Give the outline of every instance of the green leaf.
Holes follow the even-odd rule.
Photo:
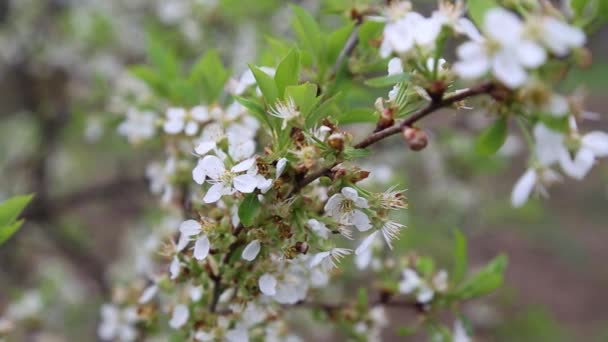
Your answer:
[[[400,83],[409,79],[409,74],[403,73],[397,74],[378,77],[366,80],[364,83],[371,87],[377,88],[381,88],[393,86],[398,83]]]
[[[468,259],[467,244],[467,240],[464,234],[460,230],[456,229],[454,231],[454,262],[453,269],[451,273],[451,277],[454,284],[457,284],[461,282],[465,275],[468,267]]]
[[[189,82],[182,79],[178,79],[170,83],[170,97],[173,103],[189,107],[195,106],[199,104],[201,99],[201,92],[197,91],[195,86],[194,86]]]
[[[339,92],[331,97],[325,100],[315,108],[313,110],[310,114],[305,121],[307,128],[311,128],[319,124],[321,120],[331,114],[333,108],[336,104],[342,97],[342,93]]]
[[[266,101],[270,105],[274,105],[278,97],[278,92],[275,81],[271,76],[267,74],[259,68],[250,64],[250,68],[253,73],[257,83]]]
[[[359,36],[360,44],[368,46],[371,45],[371,42],[381,37],[385,24],[382,22],[367,20],[366,19],[360,27],[358,32]]]
[[[374,123],[378,121],[379,117],[377,112],[368,108],[357,108],[341,113],[335,118],[340,124],[363,123]]]
[[[454,294],[458,299],[469,299],[479,297],[488,294],[502,286],[504,278],[504,274],[507,264],[507,257],[501,254],[490,262],[482,269],[471,278],[466,281]]]
[[[540,114],[539,117],[540,120],[544,125],[553,130],[564,133],[568,132],[569,128],[568,114],[563,117],[556,117],[550,114]]]
[[[177,58],[169,49],[166,44],[163,44],[159,39],[152,37],[148,37],[148,47],[147,51],[149,60],[153,67],[157,69],[158,73],[163,77],[166,82],[177,78],[180,72],[179,64]]]
[[[357,296],[357,305],[359,310],[363,312],[365,312],[369,307],[369,298],[368,293],[366,288],[362,287],[358,289]]]
[[[352,32],[355,24],[351,22],[345,26],[333,32],[328,36],[327,47],[327,62],[330,64],[334,64],[337,60],[340,54]]]
[[[467,2],[468,10],[469,14],[471,18],[478,27],[483,27],[485,17],[485,13],[490,9],[497,7],[499,7],[498,3],[494,0],[470,0]]]
[[[164,96],[168,95],[166,83],[160,75],[152,68],[148,66],[142,65],[138,65],[130,68],[129,70],[131,74],[145,83],[159,95]]]
[[[242,97],[238,96],[234,96],[235,100],[248,109],[253,116],[261,123],[266,125],[270,129],[274,128],[271,119],[264,109],[262,104],[256,102],[256,101]]]
[[[0,245],[1,245],[8,240],[11,236],[15,234],[22,225],[24,221],[25,220],[20,220],[8,225],[4,226],[0,226]]]
[[[190,82],[200,87],[201,94],[209,104],[210,103],[217,101],[224,88],[224,86],[230,75],[224,66],[218,52],[214,49],[213,49],[206,52],[193,66],[190,73]]]
[[[292,98],[298,107],[301,114],[305,117],[309,114],[311,110],[318,100],[316,96],[317,94],[317,84],[306,83],[305,84],[294,86],[287,86],[285,90],[285,98]]]
[[[10,225],[18,218],[21,213],[30,202],[33,198],[33,193],[28,195],[22,195],[13,197],[1,203],[0,204],[0,226],[5,226]]]
[[[427,277],[433,274],[435,270],[434,260],[428,257],[419,257],[417,261],[416,266],[417,270],[422,274]]]
[[[285,88],[288,86],[297,85],[299,81],[300,59],[298,51],[296,49],[292,49],[288,55],[280,62],[277,68],[276,73],[274,78],[279,98],[283,98],[284,96]]]
[[[583,13],[586,7],[590,2],[589,0],[570,0],[570,5],[576,17],[580,17]]]
[[[256,217],[259,215],[260,211],[261,205],[255,193],[250,193],[252,194],[248,194],[240,205],[238,211],[238,215],[242,224],[246,227],[251,226],[254,222]]]
[[[294,15],[294,19],[292,24],[297,37],[302,43],[312,54],[318,62],[323,52],[323,39],[321,31],[315,19],[303,8],[294,5],[292,8]]]
[[[484,156],[488,156],[492,155],[497,152],[504,143],[506,139],[508,131],[507,122],[507,118],[503,116],[497,120],[494,124],[481,134],[477,140],[475,148],[477,153]]]

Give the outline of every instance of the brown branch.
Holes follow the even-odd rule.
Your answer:
[[[486,82],[465,90],[454,95],[435,101],[430,102],[428,105],[420,109],[412,114],[400,123],[373,133],[357,144],[353,147],[359,149],[365,148],[388,137],[401,132],[406,127],[411,126],[423,118],[438,110],[471,97],[490,93],[496,86],[490,82]],[[304,187],[322,176],[329,175],[334,167],[341,162],[337,161],[329,166],[311,173],[295,185],[294,189],[288,197],[296,193]]]

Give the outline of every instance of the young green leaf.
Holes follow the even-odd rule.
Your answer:
[[[391,75],[377,77],[369,79],[364,82],[368,86],[376,88],[383,88],[393,86],[401,82],[405,81],[409,79],[409,74],[403,73]]]
[[[0,203],[0,226],[6,226],[11,224],[18,218],[21,213],[32,199],[33,199],[34,194],[28,195],[21,195],[10,198],[4,202]]]
[[[454,294],[455,297],[461,299],[469,299],[485,295],[497,289],[502,285],[507,264],[507,257],[501,254],[490,262],[482,269],[471,278],[464,282]]]
[[[349,111],[342,112],[336,116],[336,120],[341,124],[362,123],[372,123],[377,122],[379,118],[378,113],[373,110],[369,108],[356,108]]]
[[[318,61],[323,53],[323,37],[320,29],[315,19],[304,9],[298,6],[291,6],[295,17],[292,24],[295,32],[298,38],[312,54],[317,62]]]
[[[4,226],[0,226],[0,245],[1,245],[8,240],[11,236],[15,234],[22,225],[24,221],[25,220],[19,220],[17,221],[16,221],[11,224]]]
[[[136,65],[129,69],[130,73],[148,85],[151,89],[155,91],[157,95],[164,96],[168,96],[168,88],[166,83],[160,75],[152,68],[148,66],[144,65]]]
[[[249,110],[251,114],[263,124],[267,126],[267,128],[271,129],[275,128],[272,122],[272,118],[267,114],[263,107],[263,105],[254,100],[238,96],[234,96],[235,100]]]
[[[468,10],[469,14],[471,18],[478,27],[483,27],[484,20],[486,12],[490,9],[497,7],[499,7],[498,3],[494,0],[470,0],[467,2]]]
[[[476,143],[475,148],[478,154],[485,156],[490,156],[497,152],[504,143],[506,139],[508,131],[507,122],[507,118],[503,116],[499,119],[485,131],[480,135]]]
[[[317,96],[317,85],[309,83],[299,85],[295,86],[287,86],[285,90],[285,98],[292,98],[298,107],[301,114],[305,117],[309,114],[311,110],[316,104],[318,100]]]
[[[276,73],[274,77],[279,99],[284,97],[285,88],[288,86],[297,85],[299,81],[300,59],[298,51],[294,48],[280,63],[277,68]]]
[[[246,227],[251,226],[254,222],[256,217],[259,215],[260,211],[261,205],[255,193],[250,193],[252,194],[248,194],[240,205],[238,211],[238,215],[242,224]]]
[[[251,69],[253,73],[257,83],[265,99],[267,104],[274,105],[278,97],[278,92],[276,84],[274,78],[267,74],[262,70],[256,66],[250,65],[250,69]]]
[[[451,278],[454,284],[457,284],[461,282],[465,275],[468,267],[468,259],[467,244],[467,240],[464,234],[460,230],[456,229],[454,231],[454,262],[453,269],[451,273]]]
[[[153,37],[149,37],[148,42],[148,56],[149,60],[152,65],[164,79],[166,82],[177,78],[180,72],[180,69],[177,57],[173,54],[169,48],[159,40]]]
[[[229,77],[229,73],[224,66],[222,62],[219,53],[213,49],[206,52],[197,62],[192,68],[190,74],[190,82],[201,88],[200,91],[207,102],[211,103],[217,100],[222,92],[225,84]]]
[[[342,50],[346,44],[353,30],[355,24],[351,22],[339,29],[333,32],[328,36],[327,47],[327,63],[334,64],[337,60]]]

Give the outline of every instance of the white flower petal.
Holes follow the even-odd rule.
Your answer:
[[[187,306],[183,304],[180,304],[175,307],[173,311],[172,316],[169,322],[169,326],[174,329],[178,329],[185,325],[188,321],[189,317],[189,311]]]
[[[233,185],[235,189],[242,193],[252,193],[258,185],[258,181],[255,175],[248,174],[244,174],[238,176],[234,178]]]
[[[203,235],[197,239],[195,243],[193,257],[198,260],[203,260],[208,256],[210,249],[210,243],[208,238],[207,235]]]
[[[258,283],[260,290],[264,295],[269,296],[273,296],[277,293],[276,292],[277,281],[275,277],[267,273],[266,273],[259,278]]]
[[[158,286],[155,284],[146,288],[142,293],[138,301],[139,304],[145,304],[149,302],[156,294],[158,291]]]
[[[286,158],[282,158],[277,161],[276,170],[275,179],[278,179],[283,173],[286,167],[287,163],[288,160]]]
[[[341,192],[345,198],[346,198],[353,201],[357,199],[358,198],[358,194],[356,190],[353,188],[349,187],[346,187],[342,188]]]
[[[197,122],[193,121],[188,121],[185,126],[184,131],[186,135],[191,136],[195,135],[198,131],[199,126]]]
[[[203,141],[196,146],[195,151],[198,155],[205,155],[217,146],[215,141]]]
[[[584,135],[581,140],[583,147],[590,149],[594,153],[596,157],[604,157],[608,156],[608,134],[604,132],[598,131],[594,131]]]
[[[560,165],[565,173],[569,176],[576,179],[580,180],[584,178],[588,173],[591,169],[595,161],[595,157],[593,151],[582,146],[577,152],[573,161],[568,152],[563,153],[560,159]]]
[[[190,236],[198,234],[201,230],[202,226],[201,225],[198,221],[194,220],[186,220],[180,224],[179,231],[183,234],[187,236]]]
[[[543,64],[546,60],[546,53],[544,49],[540,46],[534,42],[529,40],[525,40],[518,43],[517,54],[518,58],[522,65],[528,68],[534,68],[538,67]]]
[[[375,231],[365,238],[357,248],[355,251],[355,255],[359,255],[365,253],[370,247],[379,233],[379,231]]]
[[[520,19],[513,13],[505,9],[497,7],[487,11],[485,15],[483,28],[486,34],[493,39],[505,45],[510,45],[517,44],[520,39],[523,25]]]
[[[171,134],[176,134],[180,133],[183,129],[185,124],[184,121],[178,120],[169,120],[164,123],[163,128],[166,133]]]
[[[193,179],[197,184],[202,185],[204,182],[206,178],[206,174],[204,170],[205,169],[202,164],[200,160],[199,161],[196,166],[192,171],[192,175]]]
[[[527,78],[527,73],[524,68],[520,65],[512,52],[503,50],[494,57],[492,66],[493,72],[497,79],[504,83],[508,87],[512,89],[516,88],[524,84]]]
[[[223,175],[226,170],[222,161],[217,156],[209,155],[203,158],[200,163],[204,173],[209,177],[213,179],[219,179]]]
[[[322,263],[325,259],[329,257],[331,253],[330,251],[325,251],[327,252],[323,252],[317,253],[311,258],[309,262],[308,267],[312,269]]]
[[[360,210],[354,210],[352,214],[352,223],[359,231],[363,232],[368,230],[371,229],[371,222],[369,218],[365,213]]]
[[[223,183],[217,183],[215,184],[209,188],[203,199],[203,202],[208,203],[214,203],[218,201],[224,193],[225,191],[225,187]]]
[[[256,158],[254,157],[245,160],[237,164],[231,168],[232,173],[233,172],[243,172],[248,170],[252,168],[256,162]]]
[[[246,260],[249,261],[253,261],[257,256],[260,251],[261,247],[260,242],[257,240],[253,240],[245,247],[242,253],[241,257]]]
[[[179,275],[181,271],[181,264],[177,256],[174,256],[171,263],[169,267],[170,277],[173,280],[175,280]]]
[[[388,65],[388,75],[393,75],[403,73],[403,67],[401,59],[397,57],[393,57],[395,58],[390,59]]]
[[[511,197],[511,202],[514,207],[520,207],[527,202],[528,199],[537,181],[537,176],[536,172],[532,169],[528,169],[520,178],[516,183],[513,190]]]

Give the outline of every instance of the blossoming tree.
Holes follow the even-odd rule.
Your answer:
[[[425,328],[436,341],[469,341],[475,330],[459,309],[465,301],[488,294],[501,285],[507,261],[502,254],[477,271],[467,270],[466,239],[455,230],[453,268],[435,266],[433,259],[412,253],[399,255],[392,252],[395,241],[407,233],[403,213],[409,207],[405,189],[396,184],[379,191],[362,181],[374,175],[357,164],[393,135],[403,154],[419,151],[433,143],[421,123],[428,117],[449,108],[462,112],[475,108],[486,111],[493,121],[478,137],[475,152],[488,157],[501,149],[510,130],[519,130],[529,146],[529,167],[515,185],[511,196],[512,206],[521,207],[532,194],[548,195],[548,186],[566,176],[580,181],[600,158],[608,156],[608,134],[600,131],[579,132],[578,123],[594,115],[585,111],[581,95],[560,93],[556,85],[569,69],[587,65],[586,34],[607,10],[604,2],[572,1],[565,12],[544,1],[442,1],[429,16],[418,13],[409,1],[336,1],[332,8],[341,17],[340,25],[329,29],[302,7],[291,6],[293,39],[268,38],[270,57],[232,76],[217,51],[209,48],[197,62],[188,67],[160,42],[153,40],[148,51],[148,62],[130,69],[144,91],[119,92],[121,119],[116,131],[134,145],[159,144],[164,154],[147,168],[151,191],[159,196],[158,208],[165,218],[159,228],[149,230],[148,240],[137,247],[141,268],[102,309],[98,335],[103,340],[132,340],[168,336],[176,340],[217,341],[301,341],[291,328],[289,312],[306,309],[316,321],[330,321],[345,340],[378,340],[383,327],[391,323],[403,326],[402,334]],[[375,281],[358,286],[353,297],[329,298],[325,292],[343,277],[342,266],[373,274]],[[396,307],[414,311],[420,319],[406,323],[384,311]],[[368,134],[355,138],[348,126],[354,123],[368,123]],[[362,89],[377,99],[372,102],[352,104]]]

